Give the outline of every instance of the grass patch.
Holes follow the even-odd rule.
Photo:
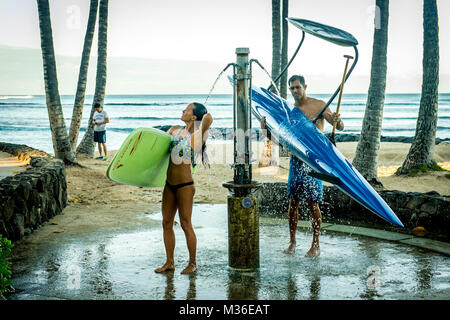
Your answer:
[[[416,176],[420,173],[426,173],[430,171],[450,171],[448,170],[447,170],[438,165],[439,164],[435,161],[434,160],[431,166],[429,166],[425,165],[419,168],[410,169],[409,172],[409,176]]]

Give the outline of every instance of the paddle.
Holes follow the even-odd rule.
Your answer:
[[[351,59],[353,59],[353,57],[349,55],[345,55],[343,56],[347,59],[346,62],[344,72],[341,84],[340,90],[337,107],[336,111],[337,115],[339,113],[340,105],[342,97],[343,90],[345,82],[347,70],[350,58]],[[334,137],[337,124],[337,122],[334,122],[333,127],[332,133],[330,139],[330,141],[334,144],[332,145],[336,145]]]

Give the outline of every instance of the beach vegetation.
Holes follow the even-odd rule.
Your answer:
[[[282,35],[281,52],[281,56],[280,73],[288,63],[288,22],[286,19],[288,15],[289,0],[282,0],[281,17],[281,21],[282,27],[281,31]],[[288,77],[287,69],[283,74],[280,79],[280,94],[283,98],[287,99]]]
[[[281,5],[280,0],[272,0],[272,63],[271,76],[273,80],[280,74],[281,70],[281,40],[282,42],[281,35]],[[277,88],[271,87],[271,91],[275,93],[279,87],[280,79],[276,83]]]
[[[72,150],[75,152],[81,123],[86,91],[87,78],[90,56],[96,22],[98,7],[98,0],[91,0],[90,3],[89,15],[82,53],[80,66],[76,92],[69,134],[69,139]]]
[[[356,169],[373,185],[379,187],[383,186],[377,176],[377,166],[381,135],[383,114],[386,86],[387,64],[388,31],[389,11],[389,0],[376,0],[376,7],[379,8],[376,19],[380,23],[374,23],[374,32],[370,82],[365,112],[360,138],[357,147],[353,163]]]
[[[433,149],[435,144],[438,115],[438,97],[439,75],[439,30],[437,0],[423,0],[423,61],[422,66],[423,70],[422,81],[422,88],[418,118],[416,124],[416,130],[414,138],[407,156],[401,168],[397,171],[396,175],[408,174],[414,169],[422,170],[423,167],[433,168]]]
[[[41,44],[41,48],[43,65],[45,90],[46,94],[46,101],[48,112],[51,132],[55,157],[62,160],[67,164],[78,164],[75,155],[70,145],[69,138],[66,128],[59,91],[58,86],[57,73],[50,14],[49,0],[37,0],[38,10]]]
[[[4,293],[8,292],[9,288],[12,284],[11,275],[12,277],[11,264],[7,259],[13,247],[11,241],[5,238],[0,234],[0,297]]]
[[[410,169],[408,173],[406,173],[410,176],[416,176],[421,173],[427,173],[430,171],[449,171],[439,166],[439,165],[436,161],[432,161],[432,164],[429,166],[425,165],[418,168],[414,168]],[[400,166],[396,172],[396,175],[401,168]]]
[[[94,154],[95,145],[93,140],[94,132],[94,126],[93,117],[95,110],[95,106],[98,102],[102,107],[104,103],[107,75],[107,41],[108,19],[108,0],[100,0],[99,9],[98,38],[97,67],[95,89],[93,101],[86,131],[81,141],[76,150],[77,155],[81,154],[87,157],[92,158]]]

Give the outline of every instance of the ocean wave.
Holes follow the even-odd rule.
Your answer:
[[[162,120],[160,121],[169,120],[180,120],[180,117],[113,117],[110,119],[123,120]],[[214,117],[214,120],[232,120],[232,117]],[[65,120],[69,120],[71,119],[67,119]]]
[[[27,95],[23,96],[0,96],[0,100],[9,99],[30,99],[34,97],[35,96],[30,95]]]
[[[44,108],[45,106],[46,105],[41,103],[23,102],[0,102],[0,106],[9,106],[13,107],[28,106],[32,106]]]
[[[162,106],[181,105],[186,105],[189,103],[187,102],[172,102],[174,103],[167,102],[161,103],[163,102],[147,103],[139,103],[125,102],[121,103],[117,102],[118,103],[114,102],[115,103],[106,103],[103,105],[108,106]]]

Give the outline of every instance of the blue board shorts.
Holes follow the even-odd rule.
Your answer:
[[[104,131],[94,131],[94,142],[101,143],[106,143],[106,130]]]
[[[323,199],[323,188],[322,181],[318,179],[312,177],[307,174],[313,170],[307,165],[296,157],[291,155],[290,161],[288,182],[287,193],[288,198],[291,199],[310,200],[318,203],[322,203]]]

